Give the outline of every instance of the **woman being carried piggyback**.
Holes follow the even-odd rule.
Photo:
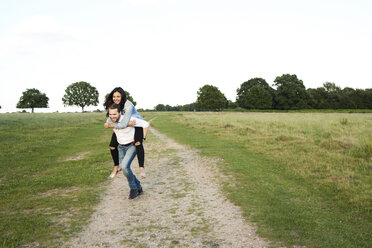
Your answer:
[[[123,116],[122,120],[118,123],[113,123],[110,118],[107,118],[107,122],[105,123],[105,127],[110,127],[120,129],[122,129],[128,126],[135,126],[135,135],[134,140],[136,148],[136,151],[140,169],[140,176],[141,178],[145,177],[144,164],[144,154],[143,141],[146,137],[149,125],[149,123],[143,120],[143,119],[134,106],[133,103],[128,100],[127,99],[125,92],[121,87],[115,87],[107,97],[104,104],[107,113],[109,108],[113,104],[119,104],[123,110]],[[109,146],[110,150],[114,163],[114,167],[112,172],[109,177],[113,179],[119,170],[119,156],[117,147],[119,144],[117,140],[116,134],[113,132]]]

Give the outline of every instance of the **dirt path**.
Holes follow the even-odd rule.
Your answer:
[[[106,192],[91,219],[90,223],[78,237],[69,241],[64,247],[219,247],[267,247],[268,243],[258,237],[252,227],[243,221],[239,209],[230,203],[221,193],[218,185],[214,179],[217,173],[215,168],[209,167],[216,162],[201,158],[195,151],[176,143],[152,128],[149,140],[145,143],[146,157],[145,165],[147,177],[141,181],[145,193],[132,201],[127,199],[129,190],[127,182],[122,174],[118,174],[109,185]],[[136,173],[138,170],[138,165],[136,160],[132,167]]]

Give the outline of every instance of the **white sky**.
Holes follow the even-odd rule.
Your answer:
[[[61,100],[68,85],[78,81],[86,81],[97,88],[100,94],[99,106],[86,109],[102,109],[103,97],[115,87],[120,86],[131,93],[137,103],[137,108],[152,108],[158,104],[182,105],[195,102],[197,90],[205,84],[217,86],[229,100],[235,101],[237,88],[245,81],[254,77],[262,77],[271,85],[276,77],[286,73],[295,74],[302,80],[307,88],[321,87],[324,82],[332,82],[341,87],[372,88],[371,72],[372,64],[372,0],[232,0],[226,1],[212,0],[20,0],[0,0],[0,106],[0,113],[16,111],[15,107],[23,91],[29,88],[37,88],[49,97],[49,109],[36,109],[36,112],[67,111],[81,111],[77,108],[64,107]]]

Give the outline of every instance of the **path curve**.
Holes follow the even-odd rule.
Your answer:
[[[269,243],[255,235],[255,229],[248,223],[243,220],[240,209],[229,202],[222,194],[216,179],[219,174],[213,165],[216,161],[200,157],[196,151],[175,142],[151,127],[149,141],[145,142],[146,158],[145,164],[147,177],[141,181],[145,193],[134,200],[127,200],[128,190],[127,182],[122,174],[115,177],[109,185],[89,223],[81,233],[64,245],[64,247],[217,247],[267,247]],[[138,172],[138,164],[136,160],[131,167]]]

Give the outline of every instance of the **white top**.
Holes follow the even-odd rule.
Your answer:
[[[137,127],[148,128],[149,126],[149,122],[145,121],[145,120],[134,117],[132,117],[130,118],[131,122],[133,120],[135,120],[135,125],[133,126]]]
[[[117,139],[118,143],[122,145],[127,144],[133,142],[134,142],[134,138],[135,128],[133,127],[128,127],[121,129],[117,129],[115,128],[113,129],[117,137]],[[123,115],[121,115],[119,122],[123,119]]]

